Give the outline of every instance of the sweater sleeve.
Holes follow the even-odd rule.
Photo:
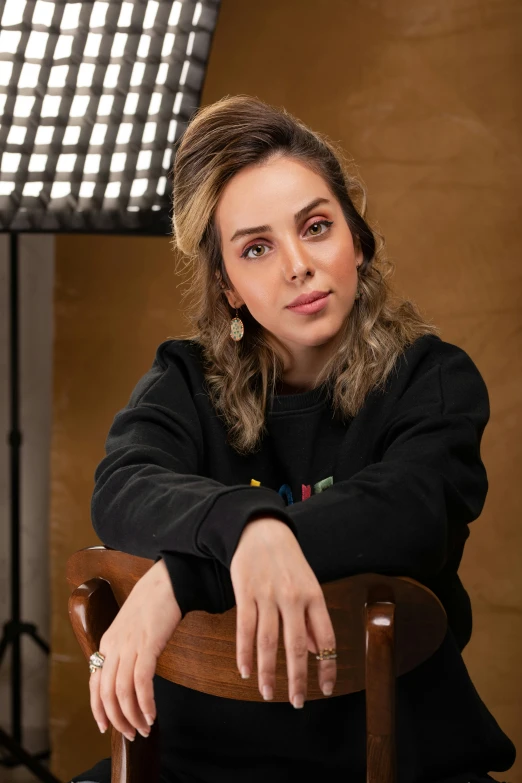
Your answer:
[[[391,407],[381,432],[378,459],[344,480],[335,481],[326,491],[286,507],[286,514],[295,524],[301,548],[320,584],[357,573],[372,572],[413,577],[424,583],[439,574],[452,555],[454,544],[467,536],[466,526],[481,514],[489,485],[480,452],[482,435],[489,418],[489,400],[486,386],[476,366],[464,351],[455,347],[440,362],[416,369],[407,386]],[[222,612],[235,604],[228,572],[221,578]],[[343,465],[339,463],[337,472],[342,474]],[[212,611],[207,599],[206,611]]]
[[[223,575],[227,573],[243,529],[253,516],[265,514],[279,518],[296,533],[295,525],[285,512],[285,503],[281,496],[269,488],[244,484],[228,485],[201,475],[202,435],[196,408],[182,368],[174,361],[165,361],[159,350],[153,367],[138,383],[127,406],[116,414],[105,444],[106,455],[95,470],[95,485],[91,503],[92,522],[96,533],[105,545],[124,552],[154,559],[164,557],[182,613],[198,608],[221,612],[226,588],[230,600],[230,583],[223,587]]]
[[[418,370],[395,404],[383,430],[379,458],[347,479],[335,482],[325,491],[288,507],[287,512],[296,525],[301,547],[320,584],[356,573],[369,572],[408,576],[423,581],[439,573],[450,555],[454,541],[461,540],[465,526],[480,516],[487,494],[488,482],[480,451],[481,438],[489,417],[489,400],[486,386],[476,366],[464,351],[454,346],[453,351],[439,363]]]

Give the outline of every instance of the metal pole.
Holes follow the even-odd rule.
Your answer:
[[[20,404],[19,397],[19,235],[14,231],[10,236],[10,378],[10,428],[8,440],[10,447],[10,503],[11,539],[10,543],[11,559],[10,581],[11,589],[11,617],[4,625],[3,634],[0,640],[0,665],[10,645],[11,647],[11,736],[0,728],[0,747],[5,747],[11,753],[11,757],[1,759],[1,765],[9,767],[23,764],[28,768],[42,781],[49,783],[60,783],[56,777],[40,763],[40,759],[48,758],[49,750],[36,754],[28,753],[22,746],[22,674],[21,641],[22,633],[30,636],[45,653],[49,654],[49,645],[39,636],[35,624],[21,622],[21,559],[20,490],[20,452],[22,440],[19,417]]]
[[[19,427],[19,270],[19,235],[14,231],[10,236],[10,383],[11,427],[10,436],[11,524],[11,621],[15,629],[19,628],[21,617],[20,597],[21,593],[20,564],[20,459],[21,435]],[[11,725],[12,736],[15,742],[20,744],[22,740],[22,700],[21,696],[22,682],[21,640],[19,633],[14,633],[12,640],[12,658]]]

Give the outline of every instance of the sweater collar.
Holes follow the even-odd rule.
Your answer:
[[[324,403],[327,397],[327,382],[324,383],[312,389],[303,392],[292,394],[282,394],[269,397],[268,410],[269,415],[274,413],[307,409]]]

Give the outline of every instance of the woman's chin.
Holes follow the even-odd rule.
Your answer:
[[[330,345],[339,335],[339,330],[332,329],[328,330],[322,329],[320,333],[310,334],[308,335],[303,332],[307,331],[303,329],[300,333],[280,339],[291,347],[305,349],[305,348],[316,349]]]

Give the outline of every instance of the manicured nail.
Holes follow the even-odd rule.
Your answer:
[[[106,732],[107,728],[107,727],[102,724],[98,722],[97,723],[98,727],[100,731],[102,734]]]
[[[294,696],[293,704],[294,708],[298,709],[303,707],[304,705],[304,698],[302,694],[301,694]]]
[[[273,697],[273,690],[271,686],[267,685],[264,685],[262,691],[263,689],[263,698],[266,700],[271,700]]]
[[[145,714],[145,718],[148,725],[151,726],[154,724],[154,720],[153,716],[149,714]]]
[[[148,737],[150,733],[150,729],[146,731],[138,728],[138,731],[142,737],[146,738]]]
[[[133,735],[129,733],[124,733],[124,737],[125,736],[127,740],[131,741],[131,742],[135,740],[135,734]]]
[[[322,691],[325,696],[329,696],[332,694],[333,690],[333,683],[329,681],[325,683],[324,683]]]
[[[241,669],[241,677],[244,679],[248,679],[250,676],[250,672],[247,666],[242,666]]]

